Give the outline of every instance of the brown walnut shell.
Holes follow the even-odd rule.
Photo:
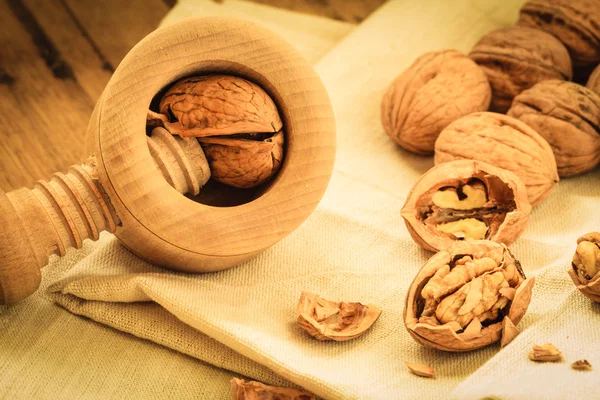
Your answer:
[[[521,9],[518,25],[539,29],[549,33],[558,38],[568,48],[577,80],[583,83],[593,67],[600,62],[600,5],[597,0],[529,0]]]
[[[526,279],[519,263],[505,246],[491,241],[467,241],[454,243],[451,247],[436,254],[426,262],[414,279],[407,294],[404,310],[404,322],[409,333],[418,342],[427,347],[453,352],[468,351],[486,346],[501,339],[504,318],[509,318],[514,325],[518,324],[526,312],[531,299],[534,278]]]
[[[547,80],[539,83],[515,97],[512,106],[507,114],[527,124],[547,140],[553,150],[559,174],[562,178],[590,171],[600,163],[600,96],[589,89],[575,83],[557,80]]]
[[[539,82],[548,79],[555,79],[570,80],[572,76],[571,63],[567,49],[554,37],[546,32],[524,27],[511,27],[495,30],[488,33],[474,46],[469,55],[474,61],[482,67],[488,78],[492,91],[491,111],[504,113],[509,109],[513,98],[522,91],[529,88]]]
[[[345,341],[353,339],[365,333],[375,322],[379,317],[381,313],[381,309],[373,305],[365,305],[358,302],[335,302],[326,300],[315,294],[303,291],[297,309],[297,321],[301,328],[310,335],[319,340],[324,340]]]
[[[458,159],[472,159],[489,163],[497,167],[509,170],[516,174],[526,186],[528,199],[532,206],[539,204],[554,190],[559,180],[556,163],[552,149],[545,139],[534,130],[526,124],[514,118],[496,113],[485,112],[472,114],[455,121],[443,130],[436,142],[435,151],[435,165]]]
[[[485,239],[509,245],[517,239],[526,227],[531,207],[528,201],[525,187],[518,177],[511,172],[482,162],[470,160],[458,160],[435,166],[423,175],[415,184],[409,194],[401,214],[414,241],[425,249],[431,251],[438,251],[446,248],[461,240],[469,241],[466,231],[450,233],[440,228],[462,221],[472,222],[484,230],[482,237],[474,237],[474,239]],[[485,196],[479,203],[462,207],[464,202],[469,201],[469,197],[464,193],[467,185],[482,188]],[[435,200],[439,193],[456,194],[457,202],[447,205]]]
[[[315,396],[309,393],[290,388],[278,387],[266,385],[255,381],[246,381],[242,379],[234,378],[230,381],[231,387],[232,400],[316,400]]]
[[[600,233],[596,232],[591,232],[579,238],[577,241],[578,246],[574,255],[571,267],[568,271],[570,277],[580,291],[586,296],[596,302],[600,302]]]
[[[240,188],[249,188],[257,186],[268,180],[278,172],[283,158],[284,146],[284,137],[281,120],[274,102],[264,90],[255,84],[242,78],[225,75],[207,75],[182,79],[169,88],[160,101],[160,114],[149,112],[148,123],[152,125],[161,124],[172,134],[184,137],[197,137],[208,159],[212,178],[228,185]]]
[[[596,94],[600,95],[600,63],[594,70],[590,76],[586,84],[586,87],[590,89],[596,93]]]
[[[455,50],[442,50],[422,55],[393,81],[383,98],[381,106],[382,123],[387,134],[403,148],[418,154],[432,154],[434,150],[434,143],[442,129],[455,119],[473,112],[488,110],[491,97],[491,90],[485,74],[479,66],[468,57]]]

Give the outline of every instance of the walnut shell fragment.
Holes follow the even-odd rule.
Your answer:
[[[571,61],[567,50],[560,41],[548,33],[535,29],[524,27],[509,27],[492,31],[485,35],[472,49],[469,55],[475,62],[481,66],[488,78],[492,90],[491,111],[503,113],[509,109],[513,98],[522,91],[546,79],[555,79],[570,80],[572,76]]]
[[[572,369],[576,370],[585,371],[591,371],[592,367],[591,363],[587,360],[583,359],[584,360],[579,360],[572,363],[571,365]]]
[[[526,279],[519,263],[505,246],[490,241],[455,242],[451,247],[436,254],[422,267],[411,284],[406,299],[404,311],[404,320],[407,330],[415,340],[424,346],[446,351],[456,352],[473,350],[500,341],[504,318],[508,317],[515,325],[519,323],[528,308],[534,283],[534,278]]]
[[[577,248],[573,258],[571,267],[568,271],[570,277],[580,291],[587,297],[596,302],[600,302],[600,233],[596,232],[592,232],[580,237],[577,241]]]
[[[577,80],[584,82],[592,67],[600,62],[600,7],[597,0],[530,0],[521,7],[518,25],[539,29],[551,34],[560,40],[568,50],[571,57]]]
[[[169,88],[160,101],[160,114],[150,111],[146,122],[151,126],[161,125],[174,135],[198,138],[207,156],[210,166],[212,178],[228,185],[240,188],[249,188],[257,186],[274,176],[279,170],[283,159],[284,147],[284,135],[281,121],[276,105],[266,92],[257,85],[242,78],[225,75],[207,75],[182,79]]]
[[[418,154],[432,154],[434,150],[434,143],[442,129],[455,119],[473,112],[488,110],[491,98],[491,90],[486,76],[482,69],[467,56],[455,50],[442,50],[422,55],[393,81],[383,98],[381,105],[381,117],[386,133],[403,148]]]
[[[364,305],[358,302],[335,302],[326,300],[317,295],[307,292],[302,292],[297,309],[297,321],[301,328],[309,334],[319,340],[324,340],[345,341],[353,339],[365,333],[374,323],[379,317],[382,311],[378,307],[371,305]]]
[[[435,145],[435,165],[458,159],[469,159],[482,161],[510,171],[517,175],[525,185],[529,201],[533,207],[542,202],[555,188],[559,180],[556,163],[552,149],[546,140],[533,129],[526,124],[514,118],[497,113],[483,112],[468,115],[455,121],[442,131]]]
[[[434,370],[431,366],[423,364],[417,364],[404,361],[404,363],[409,369],[412,373],[418,376],[430,378],[434,378]]]
[[[600,96],[589,89],[575,83],[557,80],[548,80],[539,83],[515,97],[512,105],[507,115],[516,118],[530,126],[543,137],[550,144],[556,160],[559,176],[566,177],[588,172],[600,163]]]
[[[562,360],[562,353],[552,344],[548,343],[543,345],[534,345],[532,350],[528,356],[532,361],[545,362],[556,362]]]
[[[512,341],[519,333],[519,329],[513,324],[512,320],[508,317],[504,317],[502,324],[501,347],[504,347]],[[509,300],[513,300],[510,297]]]
[[[600,63],[594,70],[590,76],[586,84],[586,87],[590,89],[596,93],[596,94],[600,95]]]
[[[309,393],[290,388],[270,386],[254,381],[246,381],[242,379],[234,378],[230,381],[231,385],[232,400],[316,400],[315,396]]]
[[[438,165],[426,172],[414,185],[401,212],[413,240],[426,250],[437,251],[444,249],[457,241],[485,239],[507,244],[513,243],[525,229],[531,208],[524,185],[513,173],[482,162],[469,160],[458,160]]]

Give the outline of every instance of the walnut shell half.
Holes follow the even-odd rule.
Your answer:
[[[507,244],[513,243],[525,229],[531,208],[527,199],[526,190],[522,182],[511,172],[482,162],[467,160],[459,160],[438,165],[426,172],[411,189],[401,214],[414,241],[426,250],[438,251],[448,247],[457,241],[485,239]]]
[[[590,89],[596,93],[596,94],[600,95],[600,63],[594,70],[590,76],[586,84],[586,87]]]
[[[557,80],[548,80],[539,83],[515,97],[512,105],[507,114],[527,124],[547,140],[553,151],[556,161],[558,172],[561,177],[566,177],[590,171],[600,163],[600,96],[589,89],[575,83]]]
[[[379,317],[382,311],[378,307],[371,305],[364,305],[358,302],[335,302],[326,300],[317,295],[307,292],[302,292],[297,309],[297,322],[308,334],[319,340],[324,340],[345,341],[353,339],[365,333],[375,322]]]
[[[500,168],[509,170],[519,177],[526,187],[529,201],[533,207],[542,202],[555,188],[559,180],[556,163],[552,149],[546,140],[532,128],[517,119],[496,113],[483,112],[471,114],[455,121],[442,131],[435,145],[435,163],[437,164],[458,159],[471,159],[486,162]]]
[[[548,33],[534,29],[523,27],[511,27],[495,30],[488,33],[474,46],[469,55],[474,61],[482,67],[486,74],[490,83],[492,91],[492,98],[490,110],[503,113],[509,109],[513,98],[519,93],[541,81],[548,79],[555,79],[570,80],[572,76],[572,69],[568,51],[561,42]]]
[[[504,318],[508,317],[514,325],[518,324],[526,312],[530,302],[534,278],[526,279],[519,263],[505,246],[491,241],[455,242],[451,247],[434,255],[420,270],[410,286],[405,302],[404,315],[405,326],[412,337],[424,346],[446,351],[458,352],[472,350],[486,346],[501,339]]]
[[[583,82],[593,67],[600,62],[600,3],[596,0],[530,0],[521,7],[518,25],[539,29],[547,32],[558,38],[567,48],[571,57],[577,80]]]
[[[571,267],[568,271],[570,277],[580,291],[586,296],[596,302],[600,302],[600,233],[596,232],[592,232],[580,237],[577,241],[578,245],[572,261]]]
[[[481,68],[467,56],[455,50],[443,50],[423,54],[393,81],[383,98],[381,106],[382,123],[387,134],[403,148],[418,154],[432,154],[434,150],[434,143],[442,129],[455,119],[473,112],[488,110],[491,97],[491,90],[485,74]]]

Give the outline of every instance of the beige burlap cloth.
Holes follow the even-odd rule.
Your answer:
[[[105,394],[109,378],[118,384],[113,395],[136,397],[144,382],[156,397],[169,397],[159,387],[183,397],[226,398],[228,376],[239,374],[270,383],[299,385],[325,398],[381,399],[488,398],[569,398],[594,397],[599,380],[597,372],[574,372],[567,363],[535,364],[527,359],[527,352],[533,343],[552,342],[563,350],[569,363],[583,357],[600,367],[599,338],[600,308],[578,293],[565,272],[580,234],[600,228],[600,171],[563,181],[553,195],[533,212],[530,225],[522,238],[512,248],[528,274],[537,276],[531,308],[519,326],[524,332],[502,351],[497,344],[471,353],[451,354],[426,349],[415,343],[405,330],[402,320],[403,299],[414,274],[431,254],[421,250],[410,238],[398,213],[414,180],[432,166],[432,160],[404,153],[385,136],[379,120],[379,100],[390,81],[420,54],[433,49],[454,48],[465,51],[487,30],[514,22],[521,1],[496,1],[456,0],[451,2],[429,1],[390,1],[315,64],[331,95],[338,123],[339,145],[335,171],[328,191],[315,213],[295,232],[258,257],[232,270],[198,276],[167,271],[138,260],[109,236],[49,288],[51,298],[70,311],[207,362],[199,363],[157,345],[136,349],[143,342],[76,318],[63,318],[56,327],[46,314],[51,306],[20,305],[1,314],[10,321],[9,334],[0,333],[0,339],[11,346],[8,354],[23,364],[19,346],[33,321],[19,326],[18,319],[29,320],[23,313],[35,313],[55,334],[36,335],[36,352],[28,352],[40,368],[40,356],[54,367],[75,372],[68,363],[81,363],[81,376],[72,376],[70,388]],[[373,303],[384,309],[381,317],[366,335],[346,343],[323,343],[306,336],[295,324],[295,309],[301,290],[313,291],[329,299]],[[409,374],[402,361],[429,363],[436,368],[436,380],[428,380]],[[17,370],[9,379],[0,374],[0,387],[8,381],[13,394],[29,386]],[[90,346],[89,354],[63,354],[70,347],[62,335],[69,335],[77,350]],[[94,369],[100,374],[92,381],[87,370]],[[200,385],[187,381],[195,371]],[[68,261],[61,261],[55,269],[67,269]],[[121,380],[113,369],[130,377]]]

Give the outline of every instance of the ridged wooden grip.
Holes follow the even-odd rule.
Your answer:
[[[86,164],[72,166],[66,174],[56,173],[47,181],[38,181],[32,189],[23,188],[7,193],[0,191],[0,304],[14,303],[32,294],[40,284],[40,269],[47,264],[50,255],[64,256],[68,248],[80,248],[85,239],[97,240],[101,231],[114,232],[120,221],[103,186],[96,176],[94,158],[90,158]],[[176,138],[161,128],[156,128],[148,139],[149,148],[154,161],[169,184],[182,193],[197,194],[209,177],[210,172],[201,148],[195,139]]]

